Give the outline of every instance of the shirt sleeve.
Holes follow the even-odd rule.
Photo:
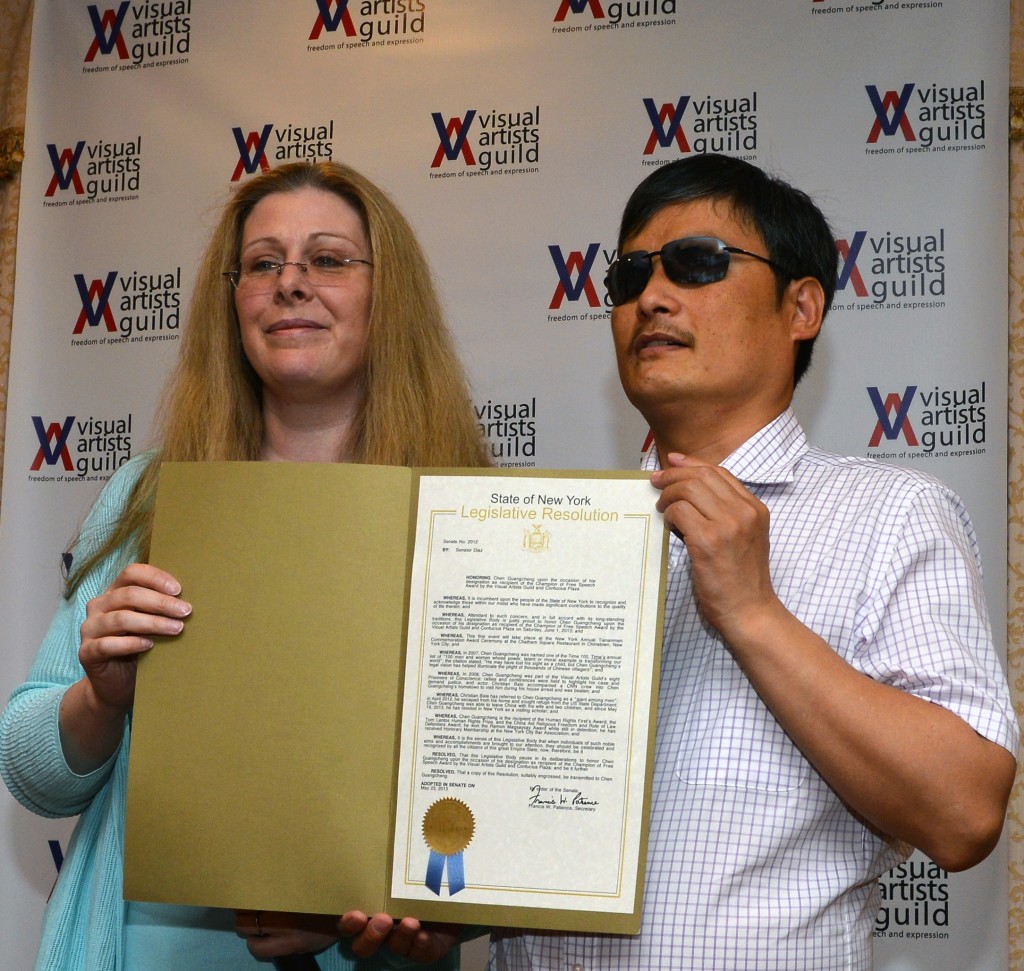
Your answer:
[[[981,561],[974,529],[960,497],[936,483],[929,483],[909,497],[891,551],[878,551],[881,562],[874,595],[866,600],[859,618],[858,666],[872,677],[951,710],[983,736],[1019,756],[1020,733],[1004,672],[994,645],[982,584]]]

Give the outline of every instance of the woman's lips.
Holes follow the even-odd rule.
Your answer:
[[[266,333],[273,334],[301,330],[317,330],[324,329],[321,325],[314,321],[303,319],[292,318],[275,322],[267,328]]]

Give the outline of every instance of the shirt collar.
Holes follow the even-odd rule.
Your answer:
[[[742,482],[753,485],[789,484],[794,479],[796,465],[809,448],[805,434],[792,409],[788,409],[770,423],[758,431],[729,455],[720,465]],[[643,457],[641,467],[647,471],[654,471],[660,468],[656,447],[653,443]]]

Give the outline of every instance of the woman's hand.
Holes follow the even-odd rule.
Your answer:
[[[85,619],[80,629],[79,659],[86,676],[68,688],[63,697],[60,712],[60,734],[63,751],[69,766],[76,774],[84,775],[100,767],[119,746],[124,730],[124,719],[134,700],[137,662],[140,655],[152,648],[154,636],[174,636],[183,630],[184,620],[191,612],[191,605],[179,598],[181,586],[169,573],[147,564],[135,563],[125,568],[104,594],[88,602]]]
[[[287,955],[320,952],[339,939],[339,920],[336,916],[273,912],[269,911],[238,911],[236,915],[236,933],[244,939],[252,956],[264,960]]]
[[[183,630],[183,621],[191,612],[191,606],[179,597],[181,586],[175,578],[159,568],[143,563],[134,563],[125,568],[104,594],[88,602],[86,609],[86,619],[81,626],[80,662],[85,670],[89,688],[98,706],[123,715],[130,709],[134,699],[136,669],[139,655],[153,648],[153,636],[174,636]]]

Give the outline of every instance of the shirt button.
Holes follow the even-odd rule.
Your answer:
[[[576,962],[571,966],[571,971],[585,971],[584,966],[581,962]]]

